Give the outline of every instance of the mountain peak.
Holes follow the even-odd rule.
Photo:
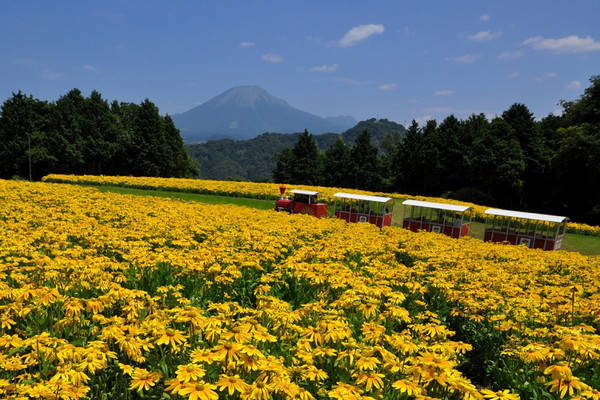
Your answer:
[[[310,133],[342,132],[355,124],[355,120],[351,117],[344,116],[324,118],[297,109],[291,106],[283,99],[273,96],[260,86],[252,85],[232,87],[202,104],[181,114],[173,114],[173,119],[182,136],[186,142],[196,142],[219,138],[248,139],[265,132],[278,132],[285,133],[300,132],[307,128]]]
[[[244,86],[239,86],[231,88],[209,101],[217,105],[230,104],[235,104],[242,107],[254,108],[258,102],[288,105],[285,100],[275,97],[259,86],[255,85],[246,85]]]

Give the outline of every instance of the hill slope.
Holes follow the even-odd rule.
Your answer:
[[[176,114],[172,117],[185,142],[190,143],[222,138],[239,139],[248,139],[265,132],[276,132],[289,133],[301,131],[305,129],[315,133],[336,132],[341,132],[353,126],[356,122],[353,118],[344,116],[324,118],[299,110],[291,106],[284,100],[273,96],[263,89],[257,86],[241,86],[233,88],[182,114]]]
[[[275,167],[275,154],[280,152],[287,147],[292,147],[297,141],[300,133],[289,134],[273,133],[265,133],[252,139],[237,141],[229,139],[216,140],[188,146],[191,156],[200,162],[201,178],[212,179],[267,181],[272,180],[272,171]],[[371,134],[373,144],[383,151],[387,147],[385,138],[395,140],[404,134],[405,130],[403,126],[392,121],[371,119],[359,123],[341,135],[345,142],[351,146],[359,133],[367,128]],[[339,135],[334,133],[314,135],[320,151],[324,151],[336,140]]]

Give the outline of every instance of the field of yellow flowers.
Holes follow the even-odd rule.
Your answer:
[[[457,240],[431,233],[414,233],[394,227],[381,230],[372,225],[264,211],[235,206],[211,205],[99,192],[82,186],[0,181],[0,397],[4,399],[323,399],[406,399],[433,400],[600,399],[600,259],[569,252],[549,252],[482,242],[471,238]]]
[[[51,174],[44,177],[42,181],[51,182],[73,183],[91,185],[108,185],[144,189],[173,191],[264,199],[277,199],[279,195],[279,184],[271,183],[225,181],[194,179],[170,178],[140,177],[106,176],[84,175],[80,176],[70,175]],[[482,221],[486,218],[484,213],[489,207],[472,203],[435,197],[416,196],[407,194],[372,192],[354,189],[301,185],[292,185],[287,189],[301,189],[318,191],[321,199],[327,202],[333,202],[333,195],[338,192],[343,191],[361,194],[391,197],[398,199],[408,199],[457,204],[473,207],[474,217]],[[600,226],[595,226],[579,223],[569,222],[567,228],[567,232],[588,235],[600,236]]]

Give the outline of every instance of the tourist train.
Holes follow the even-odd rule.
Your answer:
[[[502,242],[546,250],[556,250],[561,248],[568,221],[568,217],[490,208],[485,211],[485,221],[482,237],[483,241]],[[401,226],[414,232],[424,231],[444,234],[453,238],[460,238],[469,234],[473,219],[473,208],[468,206],[413,200],[406,200],[402,202],[403,209]],[[392,225],[395,203],[393,198],[340,192],[334,195],[332,217],[354,223],[361,222],[371,223],[381,228]],[[329,217],[328,204],[318,200],[318,192],[306,190],[291,190],[292,198],[285,198],[286,188],[283,184],[280,188],[280,198],[276,201],[275,210],[296,214],[307,214],[320,218]]]

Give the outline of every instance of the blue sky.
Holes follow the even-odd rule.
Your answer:
[[[19,90],[43,99],[54,100],[75,86],[87,94],[95,88],[106,98],[137,102],[149,97],[165,114],[183,112],[236,85],[256,84],[298,108],[321,116],[352,115],[357,119],[386,118],[406,124],[412,119],[441,118],[453,113],[462,119],[475,111],[498,115],[516,101],[526,104],[538,118],[558,110],[557,101],[577,98],[588,84],[589,77],[600,73],[600,0],[572,1],[210,1],[152,1],[92,2],[4,1],[0,6],[0,54],[0,101]]]

